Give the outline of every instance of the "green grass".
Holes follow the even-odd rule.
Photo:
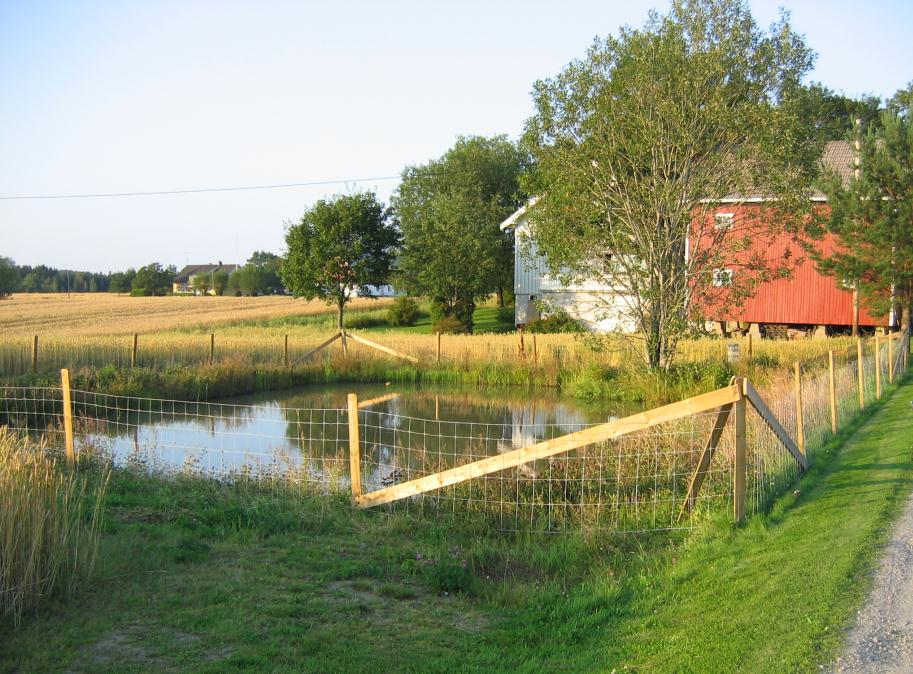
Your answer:
[[[363,671],[368,664],[379,671],[505,671],[772,672],[813,671],[839,647],[841,631],[861,603],[871,567],[891,521],[913,484],[912,383],[875,408],[865,425],[819,454],[818,465],[797,484],[800,496],[785,495],[768,514],[735,528],[721,515],[684,539],[660,535],[623,538],[580,533],[545,536],[513,536],[489,531],[484,522],[461,516],[417,519],[403,513],[354,512],[346,501],[267,491],[251,485],[226,486],[194,479],[169,480],[117,472],[110,483],[107,522],[95,585],[70,603],[53,605],[14,632],[0,627],[0,671]]]

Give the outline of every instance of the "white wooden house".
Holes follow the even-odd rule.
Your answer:
[[[554,310],[563,310],[593,331],[604,332],[616,331],[630,332],[634,330],[633,323],[625,315],[626,306],[624,295],[616,289],[600,280],[591,278],[562,279],[550,272],[544,256],[538,253],[527,212],[537,202],[534,197],[529,203],[516,211],[499,226],[502,231],[513,230],[515,237],[515,258],[514,289],[516,301],[515,324],[521,326]]]

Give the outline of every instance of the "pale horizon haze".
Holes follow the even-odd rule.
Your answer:
[[[442,155],[460,135],[504,133],[516,140],[532,110],[531,88],[535,80],[555,76],[570,60],[583,56],[594,37],[615,33],[622,24],[641,26],[651,8],[666,12],[668,3],[647,1],[481,2],[37,2],[0,0],[0,197],[157,191],[359,179],[399,175],[403,168]],[[317,199],[356,188],[374,190],[387,203],[396,179],[321,186],[197,194],[69,199],[0,200],[0,254],[23,264],[106,272],[157,262],[172,264],[245,261],[254,250],[283,251],[285,221],[295,221]],[[847,95],[889,96],[913,79],[912,3],[882,0],[867,2],[754,1],[749,4],[762,27],[777,19],[779,5],[791,11],[793,24],[819,56],[810,78]]]

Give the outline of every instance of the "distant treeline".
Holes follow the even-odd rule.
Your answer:
[[[12,264],[7,268],[10,272],[11,292],[106,292],[110,290],[112,277],[116,274],[68,270],[63,270],[43,265],[34,266]]]

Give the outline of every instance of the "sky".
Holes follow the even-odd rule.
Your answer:
[[[315,200],[355,189],[373,189],[386,202],[398,181],[378,178],[398,175],[403,168],[440,156],[462,135],[502,133],[517,139],[533,110],[530,92],[534,81],[556,75],[569,61],[582,56],[595,37],[615,33],[621,25],[641,26],[651,8],[666,11],[666,1],[513,1],[257,2],[148,0],[105,2],[0,0],[0,197],[136,192],[330,181],[372,180],[291,188],[175,195],[66,199],[0,199],[0,254],[19,263],[104,272],[158,262],[168,265],[244,261],[255,249],[282,253],[286,223],[296,221]],[[754,17],[764,26],[776,19],[780,5],[791,11],[793,24],[819,56],[810,79],[851,96],[889,96],[913,79],[913,3],[906,1],[751,1]]]

